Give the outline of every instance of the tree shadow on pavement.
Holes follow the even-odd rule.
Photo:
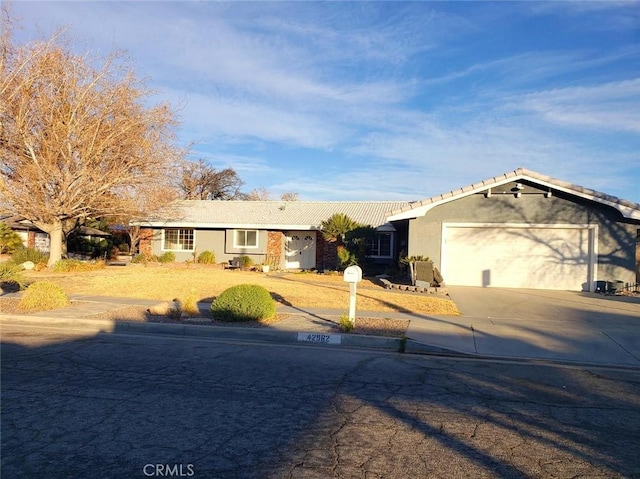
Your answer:
[[[142,477],[145,464],[192,464],[196,477],[236,478],[331,477],[574,477],[639,477],[640,463],[635,447],[640,441],[640,377],[637,371],[449,359],[321,348],[228,343],[122,334],[105,333],[74,339],[54,335],[29,348],[14,333],[2,331],[2,468],[7,477],[88,477],[97,470],[104,477]]]

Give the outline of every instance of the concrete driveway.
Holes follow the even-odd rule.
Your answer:
[[[451,350],[485,356],[568,361],[623,366],[640,367],[640,297],[608,296],[580,292],[522,289],[461,287],[448,287],[450,297],[454,300],[463,315],[456,317],[436,317],[426,321],[412,320],[408,336],[412,339]]]

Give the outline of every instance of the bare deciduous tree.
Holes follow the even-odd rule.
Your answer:
[[[206,163],[203,159],[196,161],[186,161],[183,166],[179,184],[178,186],[182,193],[184,199],[207,200],[230,200],[237,199],[241,197],[240,189],[244,183],[232,168],[226,168],[222,170],[217,170]]]
[[[281,194],[281,200],[286,201],[298,201],[298,197],[299,197],[298,193],[292,192],[285,192]]]
[[[266,201],[271,200],[271,195],[267,189],[263,187],[255,188],[245,195],[245,199],[249,201]]]
[[[112,219],[112,223],[120,226],[129,237],[132,253],[139,253],[139,245],[141,228],[140,221],[147,220],[153,215],[160,216],[171,217],[175,212],[171,205],[174,200],[178,199],[179,193],[177,189],[173,188],[156,188],[154,184],[149,184],[136,189],[135,196],[129,197],[130,208],[127,213],[122,214]]]
[[[260,187],[252,190],[248,193],[243,195],[243,199],[249,201],[268,201],[272,200],[272,196],[270,192],[264,187]],[[298,201],[298,193],[292,192],[285,192],[280,195],[280,200],[285,201]]]
[[[22,216],[51,235],[50,265],[61,258],[64,240],[63,225],[91,217],[114,217],[141,213],[140,191],[169,191],[184,152],[174,145],[174,114],[168,105],[147,106],[151,92],[134,74],[118,53],[112,54],[95,67],[96,59],[74,55],[59,34],[47,41],[17,46],[11,42],[9,12],[4,8],[0,50],[0,205],[8,212]],[[145,204],[145,210],[161,205]]]

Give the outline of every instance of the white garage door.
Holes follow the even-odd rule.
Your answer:
[[[595,233],[593,229],[586,227],[513,226],[443,225],[443,240],[442,273],[446,284],[455,285],[574,290],[581,291],[587,285],[592,285],[593,258]]]

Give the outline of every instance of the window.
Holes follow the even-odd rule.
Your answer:
[[[392,257],[392,233],[377,233],[374,238],[367,240],[367,250],[369,255],[375,257]]]
[[[194,229],[164,229],[164,235],[163,250],[184,251],[194,251]]]
[[[234,247],[254,248],[258,247],[258,230],[234,230]]]

